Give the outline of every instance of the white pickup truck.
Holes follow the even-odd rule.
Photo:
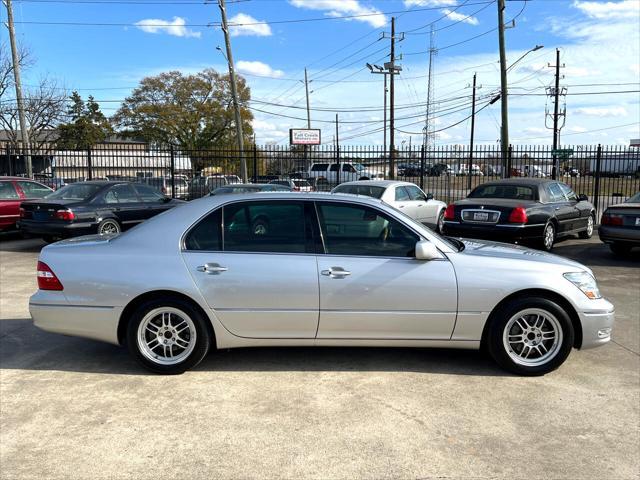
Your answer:
[[[308,178],[315,178],[317,183],[321,183],[325,181],[329,184],[334,184],[351,181],[366,180],[384,180],[385,176],[384,174],[385,168],[383,165],[377,166],[367,166],[357,163],[340,162],[342,163],[317,162],[311,165],[308,174]]]

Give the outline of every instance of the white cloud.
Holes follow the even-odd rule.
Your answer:
[[[625,0],[618,2],[607,2],[585,1],[574,1],[573,6],[592,18],[604,20],[621,19],[637,19],[640,14],[640,2],[637,0]]]
[[[456,0],[404,0],[404,4],[406,8],[415,7],[430,7],[449,6],[457,4]]]
[[[270,26],[267,24],[260,23],[260,21],[246,14],[239,13],[228,20],[231,36],[271,36],[272,32]]]
[[[599,117],[616,117],[627,116],[628,114],[627,110],[623,107],[619,106],[617,107],[585,107],[574,109],[573,113],[581,115]]]
[[[462,23],[466,23],[472,25],[478,25],[479,21],[476,17],[470,16],[447,9],[443,9],[442,11],[447,17],[453,21],[461,21]]]
[[[548,132],[548,130],[544,128],[538,127],[527,127],[523,129],[523,132],[527,134],[543,134],[547,132]]]
[[[252,125],[254,130],[257,131],[266,132],[270,132],[277,131],[278,127],[274,124],[270,122],[258,119],[259,118],[254,118],[252,121]]]
[[[289,0],[290,5],[300,8],[305,8],[315,10],[323,10],[327,16],[336,17],[354,15],[367,15],[350,19],[368,23],[374,27],[383,27],[387,22],[387,20],[380,10],[372,7],[366,7],[360,4],[359,0],[315,0],[311,2],[304,0]]]
[[[236,63],[237,70],[242,73],[247,73],[249,74],[267,77],[274,77],[278,78],[284,76],[284,71],[274,69],[269,65],[259,61],[245,61],[241,60]]]
[[[191,30],[187,28],[185,19],[181,17],[174,17],[172,21],[170,21],[159,19],[145,19],[135,23],[136,27],[147,33],[163,33],[174,36],[181,37],[186,37],[201,38],[201,32]]]
[[[583,133],[588,131],[588,129],[580,126],[569,126],[571,127],[567,127],[566,130],[572,133]]]

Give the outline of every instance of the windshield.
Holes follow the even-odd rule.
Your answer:
[[[310,185],[308,181],[306,180],[293,180],[294,184],[298,187],[309,187]]]
[[[535,200],[533,188],[529,186],[509,184],[488,184],[486,185],[482,185],[473,190],[468,196],[468,198],[483,198],[506,199],[529,200]]]
[[[44,198],[54,200],[79,200],[77,201],[85,200],[91,197],[103,187],[101,185],[81,183],[77,183],[73,184],[67,185],[48,195]]]
[[[627,200],[626,199],[625,203],[640,203],[640,192],[638,192]]]
[[[342,193],[358,195],[362,195],[378,199],[382,197],[385,189],[383,187],[366,185],[349,185],[345,184],[337,187],[333,190],[333,193]]]

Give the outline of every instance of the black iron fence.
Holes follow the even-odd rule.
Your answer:
[[[463,198],[476,186],[489,180],[506,177],[524,177],[557,178],[568,184],[578,193],[586,194],[600,210],[612,203],[622,201],[640,190],[640,149],[621,146],[566,146],[553,151],[549,146],[514,146],[509,149],[508,158],[503,159],[498,145],[478,146],[471,151],[465,146],[447,146],[428,148],[421,146],[401,146],[394,153],[392,163],[389,152],[375,146],[343,146],[295,147],[270,145],[250,147],[244,151],[248,182],[263,183],[280,180],[295,180],[298,187],[308,186],[318,191],[327,191],[342,182],[368,179],[377,180],[393,178],[414,183],[438,199],[448,202]],[[151,149],[141,145],[99,145],[89,150],[31,152],[34,177],[55,188],[67,183],[93,179],[128,180],[146,183],[173,197],[187,199],[197,198],[222,185],[241,182],[241,156],[238,150],[226,149],[187,151],[177,148]],[[25,175],[25,152],[7,148],[0,156],[0,175]]]

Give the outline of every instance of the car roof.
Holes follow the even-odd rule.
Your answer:
[[[26,177],[12,176],[0,176],[0,180],[7,181],[33,181],[38,183],[42,182],[38,179],[34,179]]]
[[[494,185],[518,185],[534,187],[549,183],[557,182],[559,180],[544,179],[538,178],[524,177],[522,178],[511,178],[491,181],[483,183],[477,186]]]
[[[345,182],[337,186],[336,188],[340,186],[347,185],[356,185],[377,186],[385,188],[392,186],[400,186],[407,185],[416,186],[416,184],[410,182],[391,180],[361,180],[357,181]]]

